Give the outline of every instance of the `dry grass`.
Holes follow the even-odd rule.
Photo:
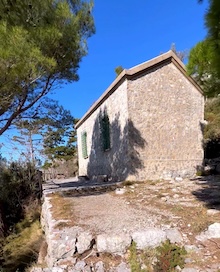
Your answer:
[[[71,198],[65,197],[64,197],[59,193],[53,193],[49,195],[50,197],[50,201],[52,206],[51,210],[53,218],[58,222],[56,226],[59,230],[65,227],[75,226],[74,225],[76,222],[76,217],[74,212],[74,208],[72,204]]]
[[[36,260],[38,255],[39,250],[42,240],[42,233],[40,224],[39,220],[36,219],[16,234],[12,234],[7,237],[5,246],[3,248],[3,253],[5,261],[4,263],[5,271],[14,271],[18,268],[23,269],[32,261],[32,262]]]
[[[190,233],[190,238],[195,236],[205,230],[206,230],[209,225],[215,222],[219,222],[219,215],[207,215],[207,207],[200,201],[194,197],[190,190],[191,189],[181,188],[182,184],[170,184],[163,181],[151,182],[145,182],[132,187],[132,191],[128,186],[124,198],[131,203],[133,207],[141,208],[141,206],[144,208],[148,207],[151,214],[160,216],[161,220],[161,225],[169,225],[178,227],[183,233]]]

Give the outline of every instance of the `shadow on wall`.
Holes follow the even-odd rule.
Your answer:
[[[94,127],[93,127],[91,151],[89,157],[89,161],[87,171],[89,178],[97,178],[97,176],[107,175],[109,180],[116,181],[121,181],[127,179],[128,175],[136,175],[139,169],[143,168],[143,163],[140,158],[139,150],[144,148],[147,142],[142,137],[139,131],[135,127],[131,120],[127,120],[126,124],[122,127],[120,120],[120,113],[118,113],[113,121],[109,121],[109,129],[107,129],[107,133],[109,133],[109,148],[106,149],[103,143],[106,144],[105,137],[108,137],[103,131],[102,126],[102,120],[109,120],[106,108],[104,111],[101,111],[95,121]]]

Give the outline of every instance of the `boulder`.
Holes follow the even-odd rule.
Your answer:
[[[184,268],[183,267],[182,272],[199,272],[200,270],[193,268]]]
[[[76,267],[74,267],[76,271],[84,271],[84,269],[86,265],[85,261],[78,261],[75,266]]]
[[[97,236],[97,242],[96,240],[97,248],[98,252],[106,252],[114,254],[121,254],[125,253],[127,249],[131,244],[131,239],[130,235],[124,233],[121,233],[117,234],[102,234]]]
[[[124,262],[120,263],[116,268],[115,271],[118,272],[130,272],[131,271],[127,264]]]
[[[105,272],[104,263],[101,261],[100,261],[96,263],[95,266],[95,272]]]
[[[176,229],[168,229],[165,231],[167,239],[170,240],[171,243],[181,243],[183,240],[182,234]]]
[[[87,232],[83,232],[79,234],[77,238],[76,246],[77,250],[78,253],[81,254],[90,249],[91,248],[92,240],[93,238],[91,233]]]
[[[115,192],[117,195],[121,195],[125,193],[126,191],[126,189],[124,188],[117,188],[115,191]]]
[[[155,228],[152,228],[147,230],[141,231],[137,231],[132,234],[132,238],[133,240],[136,244],[138,249],[144,249],[148,247],[153,247],[153,248],[158,246],[163,242],[166,240],[166,234],[163,230]]]
[[[207,215],[212,215],[210,216],[215,215],[216,215],[220,213],[220,211],[215,209],[208,209],[207,211]]]
[[[207,231],[204,232],[197,236],[196,239],[201,241],[206,240],[212,238],[220,238],[220,223],[215,223],[211,224],[208,228]]]

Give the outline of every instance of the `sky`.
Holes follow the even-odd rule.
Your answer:
[[[175,44],[177,51],[190,50],[194,45],[205,37],[207,32],[204,25],[204,16],[209,2],[205,0],[199,5],[197,0],[156,0],[152,1],[146,0],[123,0],[119,1],[113,0],[94,0],[94,6],[93,15],[95,23],[96,32],[92,37],[88,39],[88,55],[83,58],[78,71],[80,81],[69,84],[62,85],[51,97],[56,100],[66,109],[70,110],[72,114],[75,118],[81,118],[95,101],[97,100],[113,81],[116,77],[115,68],[120,65],[124,68],[128,69],[168,51],[173,43]],[[10,157],[17,157],[20,150],[16,149],[6,132],[4,136],[4,145],[1,149],[3,156]]]
[[[65,85],[52,97],[58,100],[65,108],[70,110],[74,117],[81,118],[90,107],[101,95],[113,81],[116,77],[115,68],[120,65],[124,68],[128,69],[170,50],[172,44],[175,43],[177,51],[186,50],[190,50],[194,45],[205,37],[207,32],[204,25],[204,15],[207,8],[207,0],[203,1],[203,4],[198,4],[198,0],[156,0],[152,1],[146,0],[124,0],[118,1],[114,0],[108,1],[98,0],[94,0],[94,7],[93,14],[96,28],[96,32],[92,37],[88,39],[88,54],[82,61],[78,72],[80,77],[79,81],[68,85]]]

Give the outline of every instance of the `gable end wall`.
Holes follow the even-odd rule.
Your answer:
[[[180,71],[173,63],[170,63],[156,68],[152,71],[148,72],[128,81],[128,107],[129,117],[133,124],[139,132],[141,136],[145,141],[144,148],[136,146],[129,151],[131,157],[136,153],[142,166],[135,175],[129,177],[129,179],[137,180],[167,178],[179,176],[192,176],[196,171],[196,166],[202,164],[203,160],[203,156],[201,123],[204,118],[204,97],[198,90]],[[131,147],[135,137],[130,133],[129,142]],[[131,160],[134,165],[136,160]]]

